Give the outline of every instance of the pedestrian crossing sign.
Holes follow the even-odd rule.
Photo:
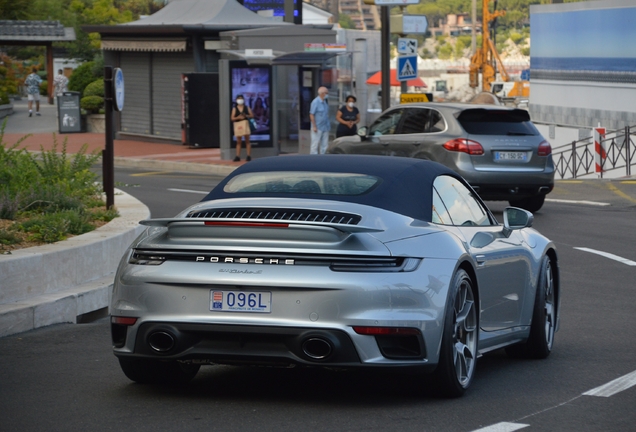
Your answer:
[[[417,77],[417,55],[410,56],[402,56],[398,57],[398,64],[397,75],[398,81],[405,81],[413,79]]]

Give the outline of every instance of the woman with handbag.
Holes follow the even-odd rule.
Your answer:
[[[346,96],[346,104],[339,109],[336,115],[336,119],[339,124],[338,125],[336,133],[336,138],[344,136],[352,136],[357,134],[357,124],[360,120],[360,115],[359,111],[355,106],[356,98],[352,95]]]
[[[233,122],[234,130],[234,134],[236,138],[236,156],[233,161],[237,162],[240,161],[241,149],[243,138],[245,141],[246,155],[246,161],[251,161],[251,150],[250,137],[251,131],[249,121],[249,119],[253,118],[253,114],[249,106],[245,106],[245,100],[242,94],[236,96],[236,104],[231,113],[231,121]]]

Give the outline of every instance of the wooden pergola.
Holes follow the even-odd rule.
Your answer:
[[[49,104],[53,104],[53,81],[54,77],[53,62],[53,42],[63,42],[74,41],[76,38],[74,28],[65,27],[58,21],[33,21],[11,20],[0,20],[0,46],[46,46],[47,91]]]

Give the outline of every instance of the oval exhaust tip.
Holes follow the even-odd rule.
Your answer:
[[[154,350],[158,352],[166,352],[171,350],[175,345],[175,339],[173,335],[167,332],[163,331],[158,331],[151,334],[148,338],[148,343],[150,347]]]
[[[330,342],[322,338],[313,337],[306,339],[302,345],[303,352],[309,357],[315,360],[322,360],[330,356],[333,350],[332,346]]]

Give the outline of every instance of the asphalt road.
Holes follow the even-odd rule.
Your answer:
[[[636,382],[636,316],[633,305],[636,294],[636,181],[559,183],[550,196],[551,200],[535,216],[535,228],[554,240],[559,252],[563,294],[560,332],[556,335],[555,349],[548,359],[538,361],[514,360],[499,351],[480,358],[474,383],[463,398],[451,400],[438,399],[428,390],[426,377],[392,373],[335,371],[314,369],[279,369],[217,366],[205,367],[188,387],[165,389],[134,384],[124,376],[111,352],[108,319],[82,325],[57,325],[0,339],[0,431],[152,431],[163,430],[202,431],[474,431],[484,427],[488,431],[635,431],[636,386],[627,387]],[[148,204],[154,217],[169,217],[199,200],[220,178],[186,174],[138,172],[117,169],[115,184]],[[617,378],[627,388],[610,396],[584,395]],[[506,203],[489,203],[499,219]]]

